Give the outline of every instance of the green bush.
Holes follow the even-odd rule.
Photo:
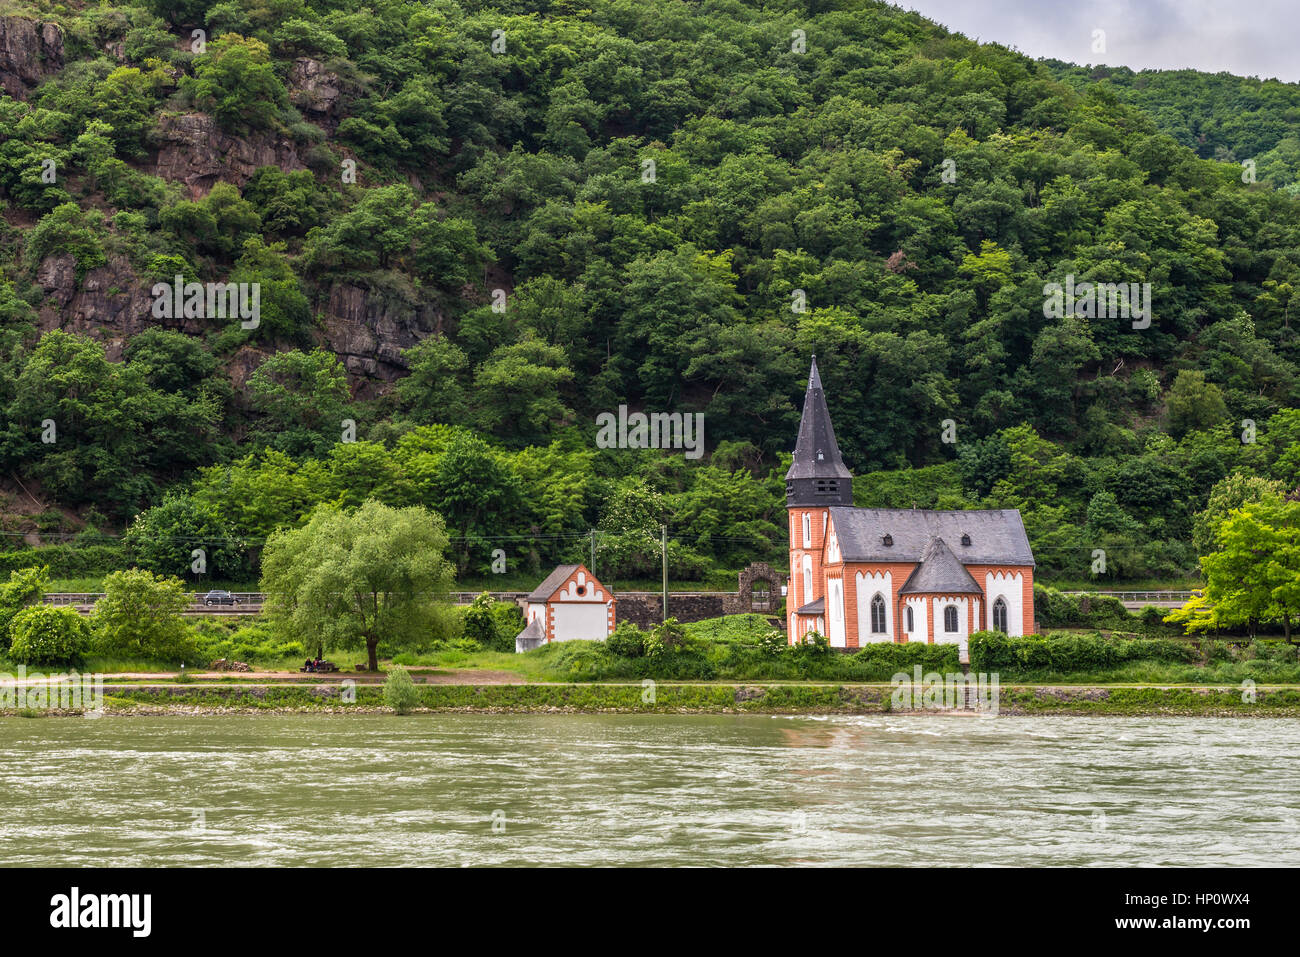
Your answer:
[[[1030,635],[1012,638],[1000,632],[980,631],[971,636],[969,647],[972,670],[989,673],[997,672],[1010,677],[1032,673],[1058,673],[1107,671],[1132,662],[1147,661],[1186,664],[1197,660],[1208,651],[1185,642],[1167,639],[1104,637],[1100,634],[1082,635],[1067,634],[1049,635]]]
[[[625,621],[619,623],[606,642],[607,647],[612,654],[627,658],[639,658],[645,656],[645,642],[646,634],[634,624]]]
[[[399,714],[405,714],[415,707],[419,702],[419,692],[405,667],[396,666],[390,670],[384,684],[383,691],[385,704]]]
[[[82,658],[89,647],[90,633],[85,619],[73,609],[59,608],[42,604],[22,609],[13,618],[10,625],[11,642],[7,657],[20,664],[74,663]]]
[[[219,624],[204,622],[195,627],[194,655],[186,659],[187,663],[206,665],[214,660],[222,658],[256,664],[274,664],[288,659],[300,662],[308,656],[306,650],[300,641],[282,641],[267,624],[243,625],[232,633]]]
[[[515,651],[515,640],[523,626],[522,613],[513,601],[497,601],[484,591],[462,613],[463,637],[475,642],[484,649],[508,653]]]
[[[18,570],[42,566],[47,566],[52,578],[71,578],[88,577],[118,569],[127,564],[126,550],[119,544],[99,544],[95,545],[65,544],[24,549],[0,553],[0,575]]]

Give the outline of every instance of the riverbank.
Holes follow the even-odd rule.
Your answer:
[[[892,684],[640,684],[584,683],[580,684],[442,684],[417,686],[420,701],[413,711],[429,713],[830,714],[919,714],[1076,715],[1300,717],[1300,688],[1263,686],[1252,688],[1145,686],[1001,686],[995,708],[976,709],[974,686],[967,701],[960,692],[943,707],[941,688],[937,705],[922,706],[920,687],[916,691],[916,707],[898,708]],[[312,685],[185,684],[109,685],[103,690],[105,715],[213,715],[258,713],[387,714],[381,687],[332,683]],[[29,717],[81,714],[80,710],[9,708],[0,715]]]

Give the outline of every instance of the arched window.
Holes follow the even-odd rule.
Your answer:
[[[878,634],[886,632],[886,611],[885,602],[882,596],[878,593],[871,599],[871,631]]]
[[[993,625],[993,629],[1004,633],[1008,632],[1007,618],[1008,612],[1007,605],[1003,597],[998,597],[995,602],[992,609]]]
[[[812,602],[813,598],[812,561],[811,556],[804,554],[802,562],[803,590],[805,604]]]
[[[958,608],[954,605],[947,605],[944,610],[944,619],[945,631],[949,633],[955,633],[959,631],[958,622]]]
[[[910,604],[907,605],[905,610],[906,630],[910,633],[914,631],[914,613],[913,608]]]
[[[809,548],[812,546],[811,531],[811,521],[810,514],[806,512],[802,514],[802,532],[803,548]]]

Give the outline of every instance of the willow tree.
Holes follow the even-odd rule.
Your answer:
[[[392,508],[370,499],[350,512],[326,505],[315,509],[304,526],[271,535],[263,557],[262,589],[270,622],[285,634],[302,641],[309,648],[317,644],[344,649],[366,647],[369,669],[376,670],[379,642],[399,646],[431,638],[443,620],[442,607],[452,580],[452,566],[444,556],[449,543],[441,516],[420,507]]]

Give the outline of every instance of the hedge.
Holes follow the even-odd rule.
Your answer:
[[[0,553],[0,575],[7,576],[11,571],[44,565],[48,565],[52,578],[73,578],[90,576],[130,567],[125,547],[121,545],[73,545],[63,544],[38,547]]]
[[[972,671],[991,673],[998,672],[1012,676],[1019,671],[1049,671],[1060,672],[1105,670],[1130,661],[1148,660],[1187,664],[1201,660],[1202,652],[1188,642],[1169,639],[1127,639],[1105,638],[1099,635],[1030,635],[1013,638],[996,631],[981,631],[972,636],[969,643]]]

